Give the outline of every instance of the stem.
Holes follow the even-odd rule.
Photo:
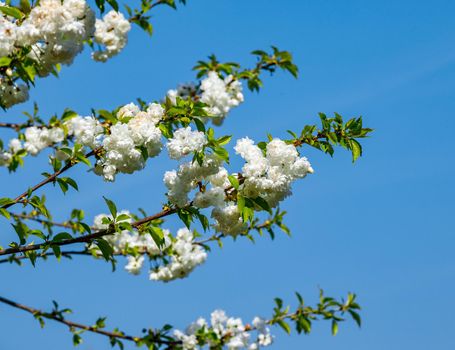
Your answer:
[[[221,233],[219,234],[214,234],[208,238],[192,242],[196,245],[203,246],[207,243],[221,239],[227,236]],[[87,250],[81,250],[79,251],[62,251],[61,255],[69,258],[73,255],[89,256],[93,256],[93,253]],[[0,259],[0,264],[5,263],[16,261],[16,262],[29,258],[25,255],[21,255],[2,259]],[[248,229],[248,231],[257,230],[268,227],[272,224],[272,221],[268,220],[261,224]],[[144,220],[147,222],[156,219],[157,214],[153,216],[153,219],[149,219],[150,217],[141,220],[134,223],[133,226],[137,227],[145,223]],[[36,257],[38,258],[42,258],[55,255],[53,252],[44,252]],[[116,256],[127,256],[122,252],[114,252],[113,255]],[[140,251],[139,254],[146,254],[148,251]],[[2,254],[2,251],[0,251],[0,255],[11,254],[15,253],[8,253]],[[98,254],[99,258],[103,256],[102,254]],[[23,248],[32,247],[30,246],[26,246]],[[54,243],[54,245],[58,245],[58,243]]]
[[[12,202],[6,204],[1,207],[2,209],[6,209],[18,203],[25,198],[40,188],[51,182],[54,182],[58,176],[74,166],[74,165],[80,163],[77,161],[69,161],[65,166],[34,186],[15,198]],[[101,148],[98,148],[87,153],[84,157],[88,158],[98,153]]]
[[[18,131],[23,128],[25,124],[10,123],[0,122],[0,127],[5,128],[10,128],[16,130],[14,131]]]
[[[109,337],[110,338],[115,338],[135,342],[135,343],[141,340],[143,338],[124,334],[121,332],[114,332],[106,331],[94,326],[90,326],[66,320],[56,313],[55,312],[49,313],[44,312],[41,310],[21,304],[0,296],[0,302],[21,310],[25,311],[32,314],[36,317],[37,316],[41,316],[55,321],[63,324],[67,326],[71,329],[75,328]],[[164,344],[173,346],[179,344],[179,342],[159,339],[153,340],[157,344]]]
[[[115,233],[115,227],[109,227],[108,229],[100,230],[94,233],[87,235],[75,238],[68,239],[56,242],[45,242],[43,243],[17,247],[0,250],[0,256],[30,251],[38,250],[46,247],[53,246],[63,246],[72,244],[77,243],[87,243],[92,241],[98,238]],[[147,217],[137,221],[131,224],[135,229],[146,223],[172,214],[178,210],[175,208],[168,208],[158,213]]]
[[[155,7],[164,3],[165,3],[165,0],[159,0],[155,3],[151,4],[149,9],[145,10],[147,11],[141,10],[140,12],[133,16],[128,19],[128,20],[130,23],[134,22],[134,21],[139,19],[149,11],[153,9]]]
[[[69,222],[65,222],[61,223],[62,222],[56,222],[39,218],[35,216],[31,215],[23,214],[19,214],[11,212],[8,213],[12,216],[12,217],[22,219],[34,221],[43,224],[60,227],[66,228],[73,229],[74,226]]]

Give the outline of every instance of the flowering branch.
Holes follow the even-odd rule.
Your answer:
[[[53,246],[59,246],[57,247],[78,243],[88,243],[107,235],[110,235],[116,232],[116,229],[114,225],[111,225],[108,229],[100,230],[91,234],[79,237],[68,239],[48,241],[39,244],[35,244],[24,246],[19,246],[0,250],[0,255],[6,255],[18,253],[25,252],[33,251],[41,249],[46,249]],[[134,228],[138,228],[143,225],[151,221],[165,217],[170,215],[176,212],[178,210],[175,208],[167,208],[162,211],[156,214],[146,217],[142,219],[138,220],[130,225]]]
[[[254,349],[272,344],[273,338],[267,325],[279,325],[287,334],[292,333],[289,323],[294,323],[297,333],[310,333],[313,321],[321,319],[332,321],[332,334],[336,336],[338,329],[338,323],[344,321],[344,314],[348,313],[360,327],[361,321],[358,311],[360,307],[356,301],[356,295],[349,293],[347,299],[339,301],[333,298],[325,296],[322,290],[320,290],[319,303],[314,307],[305,305],[302,297],[297,292],[298,306],[292,313],[289,306],[284,307],[281,298],[275,298],[275,306],[273,315],[268,321],[256,316],[251,324],[243,324],[241,319],[228,318],[223,310],[216,310],[211,315],[211,326],[205,319],[200,318],[189,326],[185,332],[175,329],[172,336],[168,334],[173,327],[169,325],[157,330],[150,329],[144,330],[147,334],[141,337],[128,335],[116,329],[112,331],[103,330],[106,318],[98,318],[95,324],[91,326],[73,322],[65,319],[65,314],[72,313],[70,309],[59,309],[58,304],[54,301],[54,308],[50,313],[28,306],[24,305],[0,296],[0,302],[32,314],[40,323],[43,328],[45,324],[44,319],[52,320],[66,325],[73,334],[73,344],[78,345],[82,340],[80,334],[86,331],[109,337],[112,346],[118,345],[123,350],[123,341],[132,341],[138,346],[145,346],[152,348],[163,345],[168,349],[200,349],[207,345],[214,349],[232,348],[237,343],[237,348],[244,347]],[[257,332],[257,341],[247,333]]]
[[[276,224],[280,226],[284,230],[288,230],[282,223],[276,222],[276,219],[271,218],[260,224],[251,226],[246,233],[241,235],[251,238],[247,232],[254,230],[258,231],[261,235],[262,230],[265,229],[270,230],[273,225]],[[82,256],[90,256],[103,257],[103,254],[89,249],[83,249],[85,250],[71,251],[61,251],[59,255],[70,259],[72,255]],[[13,214],[15,216],[36,221],[48,226],[49,224],[61,227],[69,228],[73,228],[72,223],[61,223],[44,220],[27,215]],[[207,244],[216,240],[221,246],[221,239],[228,237],[224,234],[214,234],[207,238],[193,241],[193,244],[202,246],[208,249]],[[27,255],[16,256],[14,255],[4,259],[0,259],[0,264],[5,263],[11,263],[13,262],[20,263],[20,260],[29,259]],[[36,258],[45,258],[49,256],[54,256],[56,252],[44,252],[36,256]],[[114,251],[111,256],[128,256],[128,253],[124,251]],[[143,248],[135,252],[137,255],[148,254],[148,250]],[[152,219],[156,221],[156,218]]]
[[[71,313],[71,310],[67,309],[62,310],[58,310],[56,305],[55,309],[51,312],[45,312],[41,310],[15,302],[6,298],[0,296],[0,302],[32,314],[35,318],[39,320],[42,326],[45,324],[43,318],[52,320],[63,324],[69,327],[70,331],[75,334],[76,338],[80,340],[80,337],[74,329],[79,329],[83,331],[86,331],[109,337],[111,339],[119,339],[139,343],[144,337],[131,336],[117,330],[112,331],[112,332],[101,329],[102,327],[101,322],[105,321],[98,321],[96,325],[90,326],[66,320],[63,316],[64,313]],[[153,339],[153,343],[158,344],[165,344],[171,346],[181,343],[177,341],[171,341],[164,339],[160,339],[158,334],[157,339]]]
[[[64,167],[50,175],[45,179],[27,190],[13,200],[2,199],[7,203],[3,203],[0,209],[6,209],[20,202],[27,203],[27,202],[24,198],[30,197],[32,193],[51,182],[55,182],[58,176],[59,176],[63,173],[71,168],[78,163],[84,160],[80,159],[72,159],[68,161]],[[96,149],[89,152],[83,157],[86,159],[97,154],[101,149]]]

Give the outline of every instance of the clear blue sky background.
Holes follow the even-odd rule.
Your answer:
[[[113,274],[108,264],[83,258],[61,262],[39,262],[37,267],[0,266],[1,294],[44,309],[54,299],[75,310],[74,320],[91,323],[100,315],[109,316],[108,325],[138,334],[142,327],[172,323],[180,328],[217,308],[250,321],[255,314],[269,316],[275,295],[294,302],[294,291],[300,291],[310,303],[316,301],[319,286],[335,297],[355,291],[363,308],[363,328],[357,329],[351,321],[341,325],[339,335],[331,337],[329,323],[317,323],[311,336],[287,336],[277,328],[274,349],[453,349],[455,270],[453,216],[454,207],[453,154],[455,67],[455,3],[451,1],[265,1],[258,0],[214,1],[192,0],[177,12],[159,8],[154,17],[155,34],[151,40],[136,28],[124,53],[107,64],[92,63],[86,50],[71,68],[64,68],[60,77],[40,80],[30,97],[39,103],[43,117],[70,107],[86,115],[91,107],[109,109],[140,97],[146,100],[160,99],[167,90],[194,77],[191,68],[197,60],[215,52],[221,59],[253,64],[249,51],[274,45],[292,51],[302,73],[298,81],[282,73],[268,79],[261,94],[246,93],[246,102],[231,114],[220,133],[264,139],[267,132],[283,137],[286,129],[299,130],[304,124],[317,122],[317,112],[338,112],[347,117],[363,115],[367,125],[377,130],[364,144],[365,155],[353,166],[349,155],[341,150],[332,158],[311,150],[305,150],[317,173],[294,185],[294,196],[284,203],[293,237],[280,236],[273,242],[267,238],[259,239],[255,245],[243,240],[212,251],[206,263],[188,279],[165,284],[149,281],[146,274],[134,277],[120,269]],[[64,218],[73,207],[85,208],[88,218],[105,211],[102,195],[112,198],[123,208],[144,207],[151,213],[159,210],[163,197],[162,172],[177,165],[163,159],[149,161],[145,170],[132,176],[120,176],[115,184],[107,184],[84,169],[72,170],[70,175],[80,181],[80,192],[62,196],[57,189],[47,188],[48,201],[56,218]],[[70,336],[62,326],[51,323],[42,331],[30,315],[0,305],[0,349],[58,350],[72,348]],[[40,178],[39,172],[47,170],[46,158],[27,159],[26,167],[11,176],[1,169],[1,196],[13,196]],[[109,349],[106,339],[86,335],[82,350]],[[20,121],[19,111],[32,109],[30,102],[1,115],[2,120]],[[1,224],[3,246],[14,237],[4,220]]]

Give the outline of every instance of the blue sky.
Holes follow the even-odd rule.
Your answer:
[[[192,0],[178,11],[159,9],[153,19],[155,33],[151,39],[137,29],[130,36],[130,44],[121,55],[107,64],[92,63],[86,50],[71,68],[64,68],[60,77],[40,80],[30,97],[39,103],[43,117],[70,107],[86,115],[91,107],[109,109],[138,98],[157,100],[170,88],[193,79],[192,65],[212,52],[224,60],[254,63],[249,51],[274,45],[292,52],[301,72],[298,81],[282,73],[265,80],[265,88],[258,94],[246,93],[246,102],[230,114],[220,133],[264,139],[267,132],[283,137],[286,129],[300,130],[303,125],[317,123],[317,112],[339,113],[346,117],[362,115],[366,125],[375,129],[373,136],[364,142],[364,156],[353,166],[348,154],[339,149],[334,159],[310,149],[303,150],[313,164],[315,174],[295,184],[294,195],[283,204],[293,236],[279,235],[276,240],[258,239],[255,245],[243,240],[212,251],[205,265],[197,269],[190,278],[168,284],[149,282],[146,275],[130,276],[120,268],[113,274],[108,264],[83,258],[59,263],[52,261],[38,263],[37,267],[0,266],[1,295],[44,309],[54,299],[74,310],[74,320],[91,323],[100,315],[108,316],[108,324],[136,334],[144,327],[156,327],[168,322],[181,327],[219,307],[248,321],[255,315],[270,315],[274,296],[293,302],[297,290],[311,303],[316,301],[319,286],[334,296],[344,296],[349,290],[357,293],[362,306],[363,326],[358,330],[351,321],[341,325],[337,337],[330,336],[330,324],[317,323],[311,336],[287,336],[277,328],[274,349],[404,349],[454,349],[455,341],[452,335],[455,282],[454,232],[452,220],[455,190],[452,181],[455,168],[452,152],[455,100],[454,1],[333,1]],[[81,191],[64,196],[51,186],[45,190],[55,218],[64,218],[73,207],[85,208],[88,218],[106,210],[101,195],[114,199],[122,209],[146,208],[150,213],[158,211],[163,200],[162,172],[177,165],[164,159],[149,161],[145,170],[132,176],[120,176],[115,184],[108,184],[83,169],[73,169],[70,175],[79,181]],[[62,326],[50,323],[42,331],[30,315],[0,305],[1,349],[33,348],[37,350],[71,348],[71,337]],[[27,158],[26,166],[11,177],[2,169],[1,196],[13,196],[41,178],[39,174],[48,169],[45,157]],[[81,350],[109,349],[106,340],[96,336],[86,336]],[[3,120],[20,121],[19,112],[32,109],[29,102],[0,115]],[[13,237],[7,224],[2,220],[3,246]]]

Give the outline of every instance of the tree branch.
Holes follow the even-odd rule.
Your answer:
[[[130,341],[137,343],[139,341],[144,338],[124,334],[123,332],[117,331],[112,332],[103,330],[98,327],[94,326],[90,326],[74,322],[64,319],[60,313],[53,311],[55,312],[48,313],[38,309],[21,304],[0,296],[0,302],[21,310],[25,311],[29,313],[36,317],[40,316],[45,318],[50,319],[63,324],[67,326],[71,329],[73,328],[91,332],[112,338]],[[163,344],[172,346],[180,344],[180,342],[161,339],[154,339],[154,343],[159,344]]]
[[[219,240],[223,238],[227,238],[225,234],[219,233],[221,234],[214,234],[211,236],[204,239],[198,240],[192,243],[196,245],[203,246],[207,243]],[[61,254],[63,256],[69,258],[74,255],[87,256],[93,256],[93,253],[85,249],[86,250],[70,251],[62,251]],[[13,262],[19,262],[20,260],[29,259],[25,254],[20,256],[13,256],[8,258],[0,259],[0,264],[4,263]],[[249,228],[248,231],[254,230],[258,230],[269,227],[274,223],[270,220],[266,220],[266,221],[259,225]],[[44,258],[49,256],[53,256],[56,254],[53,252],[44,252],[41,254],[37,255],[37,258]],[[115,252],[111,255],[118,256],[127,256],[122,252]],[[147,254],[146,250],[137,252],[140,254]],[[100,252],[97,256],[101,258],[103,256]],[[136,225],[139,221],[135,223]]]
[[[55,242],[47,242],[36,244],[11,248],[0,250],[0,256],[24,252],[37,250],[48,247],[53,246],[63,246],[78,243],[88,243],[98,238],[115,233],[115,229],[112,227],[107,228],[109,229],[100,230],[94,233],[87,235],[79,237],[68,239],[63,240]],[[158,213],[151,216],[146,217],[131,224],[135,229],[146,223],[172,214],[176,212],[178,208],[167,208],[162,211]]]
[[[14,131],[18,131],[21,130],[24,126],[24,124],[10,123],[4,122],[0,122],[0,127],[3,128],[10,128],[16,130]]]
[[[42,219],[38,217],[31,215],[23,214],[19,214],[11,212],[8,213],[14,218],[34,221],[40,223],[44,225],[54,226],[66,228],[73,229],[74,226],[69,222],[57,222],[49,220]]]
[[[55,181],[57,177],[75,165],[79,163],[79,161],[73,161],[69,161],[66,165],[59,170],[55,172],[45,179],[23,193],[15,198],[14,200],[6,204],[1,207],[2,209],[6,209],[20,202],[25,198],[40,188],[51,182]],[[88,158],[96,154],[100,151],[100,147],[87,153],[84,157]]]
[[[70,259],[72,255],[93,256],[93,253],[88,250],[71,250],[69,251],[62,251],[61,255]],[[203,246],[207,243],[220,240],[221,238],[225,238],[227,235],[220,233],[198,241],[194,241],[193,244]],[[22,255],[20,256],[16,256],[3,259],[0,259],[0,264],[28,259],[27,255]],[[254,230],[259,230],[270,226],[274,223],[268,219],[261,224],[248,229],[249,231]],[[148,217],[132,224],[132,226],[137,227],[147,222],[157,219],[156,214],[152,217]],[[44,252],[43,254],[39,254],[36,258],[42,258],[54,255],[56,254],[52,252]],[[111,255],[118,256],[127,256],[122,252],[118,252]],[[139,254],[146,254],[148,251],[140,251]],[[101,258],[103,257],[102,253],[97,255]],[[24,246],[24,248],[30,247],[32,246]],[[4,255],[1,250],[0,255]],[[88,236],[79,237],[79,238],[88,237]],[[58,225],[62,226],[65,224],[60,224]],[[8,254],[15,254],[13,253],[5,253]],[[42,221],[47,222],[46,219]],[[144,222],[142,221],[147,220]]]

